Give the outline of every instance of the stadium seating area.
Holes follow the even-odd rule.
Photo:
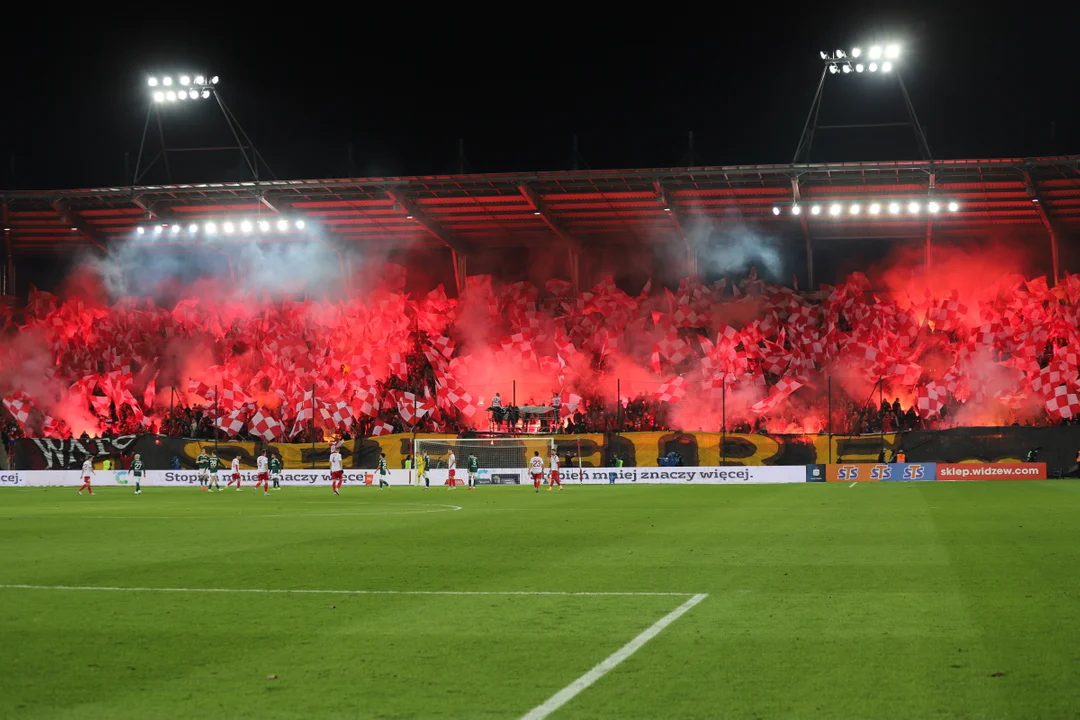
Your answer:
[[[1042,279],[1006,278],[976,298],[922,289],[877,296],[859,273],[840,285],[805,294],[749,277],[735,284],[683,280],[676,291],[647,286],[634,297],[608,279],[577,295],[566,281],[551,280],[541,289],[524,282],[498,287],[489,276],[471,276],[461,299],[450,299],[440,287],[419,299],[383,288],[349,299],[300,301],[234,296],[185,298],[169,309],[147,300],[125,299],[111,306],[34,291],[25,308],[3,310],[8,341],[0,351],[0,388],[7,414],[5,437],[28,435],[54,438],[147,432],[200,437],[302,440],[340,434],[375,436],[405,431],[456,432],[489,427],[485,400],[498,391],[527,405],[560,395],[560,429],[570,432],[626,430],[718,430],[774,433],[871,432],[964,425],[1047,424],[1070,422],[1080,411],[1077,383],[1080,354],[1080,276],[1069,276],[1053,289]]]

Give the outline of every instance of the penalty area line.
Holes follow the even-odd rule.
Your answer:
[[[543,720],[555,712],[620,664],[687,612],[709,596],[706,594],[696,594],[677,608],[659,620],[614,653],[580,677],[522,717],[521,720]]]
[[[856,482],[852,482],[849,486],[849,488],[855,487],[858,483]]]
[[[348,590],[314,589],[237,588],[134,587],[45,585],[23,584],[0,584],[0,590],[115,592],[148,593],[205,593],[354,595],[441,596],[549,596],[572,597],[687,597],[692,593],[636,591],[461,591],[439,590],[388,590],[358,589]],[[707,595],[693,595],[702,599]]]

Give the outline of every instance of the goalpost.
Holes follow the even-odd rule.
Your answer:
[[[493,475],[501,470],[526,472],[531,459],[537,451],[544,460],[545,479],[548,475],[551,455],[556,449],[554,439],[547,437],[502,437],[498,438],[418,438],[414,441],[413,452],[414,462],[418,462],[426,453],[429,458],[432,483],[440,484],[447,468],[449,455],[453,452],[456,462],[456,478],[459,485],[464,485],[467,477],[468,458],[471,454],[477,458],[481,478],[486,484],[495,481]]]

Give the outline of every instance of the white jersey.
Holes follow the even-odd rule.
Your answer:
[[[264,473],[268,472],[269,465],[268,460],[265,456],[259,456],[257,460],[257,471],[260,473]]]
[[[532,474],[542,474],[544,467],[544,463],[542,458],[538,456],[533,456],[530,461],[530,469]]]
[[[82,465],[82,478],[90,478],[93,472],[93,465],[92,460],[87,458]]]
[[[240,474],[240,461],[238,456],[234,457],[231,463],[231,472],[234,474]]]
[[[550,457],[550,469],[554,471],[559,470],[560,464],[558,456],[554,455]]]
[[[332,472],[339,472],[343,470],[342,455],[338,452],[334,452],[329,457],[330,468]]]
[[[448,469],[456,469],[456,456],[451,452],[448,458]]]

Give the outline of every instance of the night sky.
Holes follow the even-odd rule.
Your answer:
[[[115,185],[130,182],[149,97],[146,76],[187,70],[221,75],[221,93],[279,178],[451,173],[459,171],[458,138],[464,138],[466,172],[557,170],[573,167],[572,136],[579,136],[580,168],[790,163],[821,72],[818,51],[895,38],[905,49],[899,66],[936,158],[985,158],[1080,152],[1080,122],[1077,111],[1080,3],[1016,3],[992,13],[989,3],[892,4],[906,9],[874,11],[870,4],[745,5],[682,15],[659,3],[570,15],[556,6],[514,4],[474,13],[374,5],[341,7],[258,4],[220,15],[217,6],[174,6],[159,14],[20,9],[20,21],[3,36],[6,108],[0,115],[0,186],[18,189]],[[879,76],[854,76],[827,81],[822,122],[880,122],[906,119],[897,88]],[[917,151],[909,129],[821,135],[812,161],[914,159]],[[230,137],[220,114],[211,103],[169,107],[163,130],[172,145],[221,144]],[[175,168],[174,181],[229,179],[240,173],[239,156],[190,154]],[[693,159],[688,153],[687,130],[696,136]]]

